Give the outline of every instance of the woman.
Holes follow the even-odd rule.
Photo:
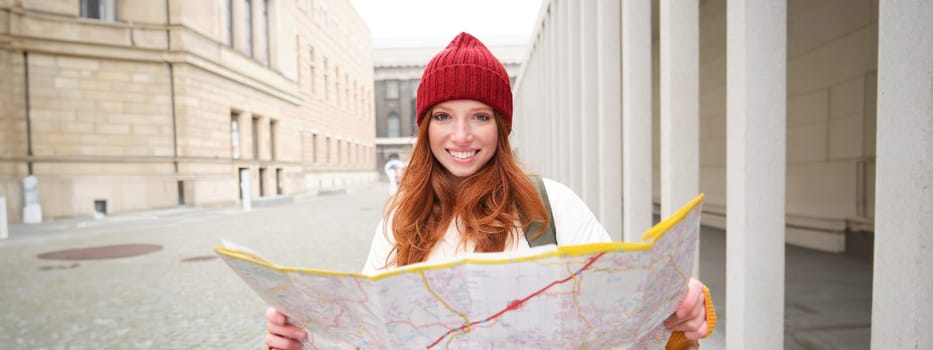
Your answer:
[[[418,140],[397,193],[391,200],[386,216],[377,229],[363,273],[368,274],[419,262],[448,260],[466,252],[494,252],[527,250],[530,246],[523,232],[534,222],[554,226],[557,242],[562,245],[610,241],[610,237],[581,200],[569,188],[545,178],[544,185],[553,213],[553,223],[541,198],[532,182],[518,166],[512,154],[508,139],[512,126],[512,99],[509,78],[503,66],[483,44],[469,34],[461,33],[426,66],[417,94]],[[686,294],[677,311],[665,321],[665,326],[676,333],[668,344],[668,349],[686,349],[692,344],[686,339],[697,339],[708,335],[715,326],[715,314],[711,307],[708,291],[699,281],[691,280]],[[301,341],[306,335],[303,330],[286,322],[285,316],[270,308],[267,312],[269,334],[265,342],[270,348],[301,349]]]

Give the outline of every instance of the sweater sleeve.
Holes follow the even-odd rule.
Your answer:
[[[394,243],[390,232],[384,229],[385,225],[391,225],[391,220],[387,224],[384,219],[378,224],[373,237],[370,250],[362,270],[362,274],[369,275],[374,275],[387,269],[386,263],[393,252]]]
[[[587,206],[571,189],[560,183],[543,177],[543,180],[552,210],[558,245],[568,245],[603,242],[611,242],[610,236]]]

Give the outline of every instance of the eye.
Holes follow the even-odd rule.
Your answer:
[[[478,114],[474,116],[475,119],[481,121],[486,121],[491,120],[491,117],[489,115],[485,114]]]
[[[448,114],[444,113],[438,113],[432,116],[432,117],[434,120],[441,121],[449,119],[450,117]]]

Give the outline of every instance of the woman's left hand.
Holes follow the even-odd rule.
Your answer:
[[[684,297],[674,313],[664,321],[664,326],[671,331],[682,331],[687,338],[693,340],[700,339],[707,335],[708,328],[706,310],[706,300],[704,290],[704,284],[698,280],[691,278],[688,284],[688,289]]]

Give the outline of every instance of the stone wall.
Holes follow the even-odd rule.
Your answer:
[[[848,1],[814,1],[792,0],[788,2],[787,149],[787,242],[839,253],[845,249],[845,231],[870,229],[873,218],[874,194],[874,153],[877,38],[877,1],[868,0]],[[706,223],[721,227],[725,226],[726,170],[726,0],[711,0],[701,4],[700,61],[700,155],[700,190],[706,193]]]
[[[9,219],[17,223],[21,215],[21,178],[31,172],[38,177],[44,218],[93,215],[95,201],[107,201],[107,213],[188,205],[233,205],[239,201],[240,169],[248,169],[252,197],[301,194],[356,183],[375,176],[375,160],[370,33],[348,1],[311,2],[286,0],[268,0],[268,41],[264,29],[262,1],[253,1],[252,50],[248,50],[244,2],[233,0],[232,23],[225,14],[225,2],[117,0],[114,22],[80,17],[80,1],[36,0],[24,2],[0,1],[0,74],[7,78],[0,81],[0,194],[7,197]],[[239,155],[235,155],[231,117],[238,118]],[[25,79],[25,56],[29,62],[29,80]],[[27,109],[25,93],[28,84],[30,96]],[[316,67],[316,77],[311,80],[311,66]]]

